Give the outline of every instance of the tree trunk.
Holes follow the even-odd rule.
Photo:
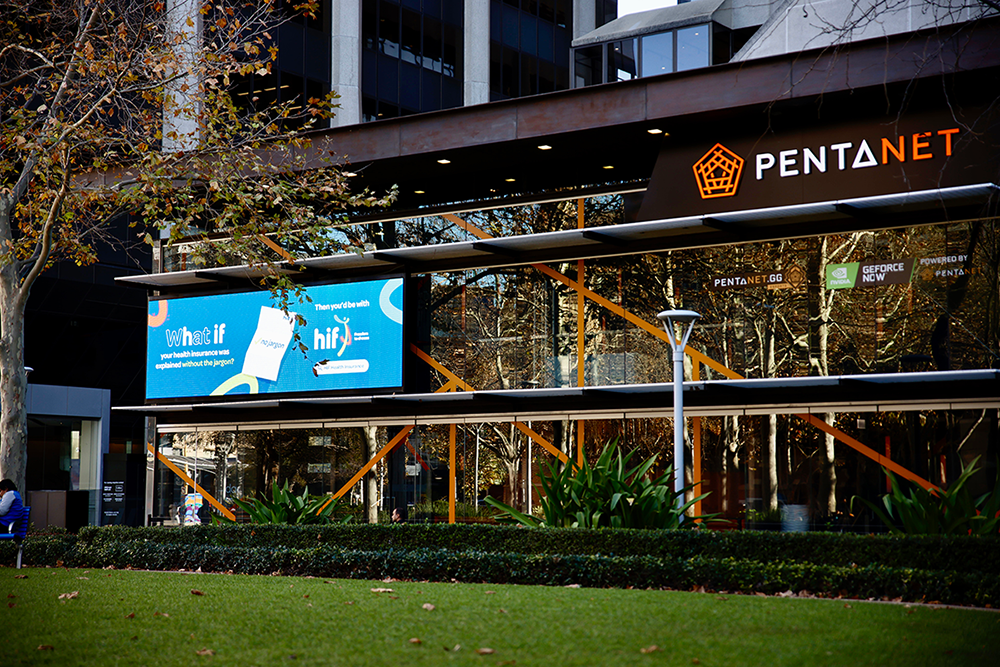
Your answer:
[[[378,523],[378,489],[375,468],[374,466],[365,474],[363,489],[367,521],[370,524]],[[367,426],[362,428],[363,437],[366,447],[366,462],[372,459],[378,453],[377,432],[377,426]]]
[[[20,491],[25,492],[25,476],[27,433],[27,413],[26,409],[27,375],[24,365],[24,343],[23,326],[26,295],[23,291],[16,264],[10,256],[0,257],[0,333],[0,478],[11,479]],[[9,196],[0,195],[0,228],[3,232],[0,242],[8,241],[13,203]]]
[[[824,433],[824,443],[820,450],[822,454],[819,486],[818,509],[820,516],[830,516],[836,513],[836,487],[835,450],[834,445],[835,441],[832,435]],[[828,424],[833,425],[836,413],[826,413],[823,420]]]

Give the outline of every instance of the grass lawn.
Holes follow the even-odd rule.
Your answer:
[[[0,655],[3,667],[18,665],[185,665],[491,665],[776,665],[907,665],[1000,665],[1000,612],[802,598],[783,598],[661,591],[337,580],[305,578],[99,570],[1,568],[0,583],[8,601],[2,612]]]

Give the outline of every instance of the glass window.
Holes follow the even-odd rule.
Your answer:
[[[607,75],[605,81],[610,82],[629,80],[636,78],[637,74],[635,51],[635,39],[617,41],[607,44]]]
[[[385,54],[394,57],[399,57],[399,7],[384,1],[380,4],[378,34],[379,44],[379,50]]]
[[[700,25],[677,30],[677,72],[710,66],[709,49],[709,25]]]
[[[577,88],[601,83],[602,48],[598,45],[589,47],[579,48],[575,50],[575,86]]]
[[[536,35],[537,30],[536,27],[537,22],[534,17],[522,14],[520,18],[520,47],[522,52],[534,55],[537,51],[536,42],[537,42]]]
[[[641,76],[645,77],[672,72],[673,68],[673,32],[642,36],[641,65]]]

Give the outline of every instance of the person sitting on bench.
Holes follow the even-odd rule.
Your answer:
[[[23,513],[23,503],[20,495],[13,481],[9,479],[0,480],[0,524],[7,526],[11,521],[20,519]]]

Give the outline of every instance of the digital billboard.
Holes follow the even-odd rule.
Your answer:
[[[147,337],[146,400],[249,394],[267,394],[400,388],[402,384],[403,323],[403,278],[384,279],[307,287],[308,301],[290,304],[288,314],[274,305],[271,293],[264,291],[206,296],[150,300]],[[295,342],[295,333],[307,350],[303,353]],[[305,324],[299,323],[296,314],[304,318]]]

